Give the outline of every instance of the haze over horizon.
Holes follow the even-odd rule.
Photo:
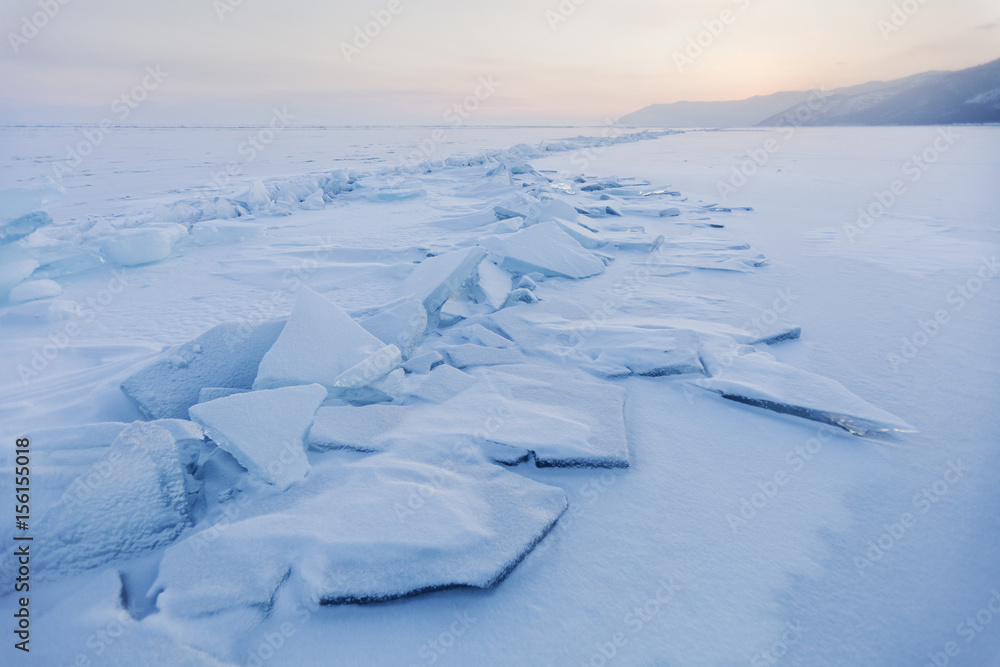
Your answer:
[[[0,49],[0,122],[99,122],[104,118],[121,120],[109,110],[117,99],[152,81],[129,106],[128,124],[266,123],[275,107],[288,109],[296,124],[442,123],[448,110],[473,98],[458,116],[463,124],[600,123],[654,103],[742,99],[786,90],[827,89],[901,77],[936,69],[958,70],[999,58],[1000,6],[987,0],[948,3],[848,0],[837,4],[788,0],[686,0],[668,5],[648,0],[568,0],[539,3],[527,0],[473,7],[450,0],[377,0],[357,3],[292,0],[281,5],[242,0],[180,0],[167,6],[139,6],[119,0],[15,0],[0,7],[0,22],[7,45]],[[160,68],[162,81],[149,79],[146,68]]]

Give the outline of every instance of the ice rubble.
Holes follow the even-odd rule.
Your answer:
[[[108,534],[86,548],[67,545],[76,518],[61,499],[45,519],[58,544],[52,572],[95,566],[169,544],[192,521],[189,506],[200,489],[194,471],[210,482],[240,485],[248,478],[272,485],[262,493],[227,489],[226,494],[245,493],[250,506],[210,540],[186,539],[166,548],[154,589],[164,618],[259,623],[286,585],[323,603],[372,602],[455,586],[489,587],[500,581],[546,533],[567,506],[564,493],[489,463],[517,464],[532,456],[537,466],[625,468],[631,464],[624,412],[626,390],[602,377],[708,375],[694,384],[737,401],[837,425],[859,435],[910,427],[831,381],[790,367],[749,346],[731,359],[719,350],[798,338],[799,328],[782,325],[764,334],[678,315],[596,317],[558,299],[559,289],[534,291],[546,276],[580,279],[601,274],[612,257],[590,251],[659,251],[660,265],[750,271],[766,262],[746,245],[708,236],[661,235],[661,230],[704,225],[694,206],[680,201],[675,209],[634,203],[644,197],[677,193],[645,190],[623,179],[545,176],[523,161],[549,150],[571,150],[587,142],[566,142],[540,147],[522,147],[389,173],[341,173],[255,183],[239,197],[181,203],[168,223],[115,231],[97,244],[111,261],[128,266],[164,258],[187,231],[200,246],[258,235],[263,228],[239,218],[321,209],[336,196],[385,202],[419,196],[427,191],[409,174],[473,165],[496,197],[529,173],[536,183],[488,203],[485,210],[436,223],[448,229],[478,233],[428,257],[425,247],[407,249],[398,264],[419,260],[390,303],[355,320],[326,298],[304,287],[288,320],[260,325],[224,324],[169,352],[123,382],[122,389],[148,418],[191,418],[200,424],[222,452],[197,469],[202,433],[189,421],[163,421],[129,427],[147,434],[154,454],[132,451],[138,475],[94,497],[83,525]],[[12,288],[11,302],[37,288],[28,279],[39,262],[0,266],[0,296]],[[64,454],[67,471],[107,460],[122,447],[117,443]],[[364,459],[325,454],[337,448],[366,453]],[[643,216],[650,233],[628,217]],[[135,516],[122,517],[122,507],[136,508]]]
[[[486,255],[484,248],[471,247],[457,250],[428,258],[416,266],[411,274],[404,280],[401,290],[404,297],[418,299],[422,302],[431,321],[435,322],[435,316],[451,295],[472,279],[477,268]]]
[[[629,453],[624,418],[625,390],[589,377],[573,369],[536,363],[516,363],[461,371],[447,365],[440,366],[427,375],[407,379],[397,404],[321,408],[308,440],[313,449],[349,449],[362,452],[393,451],[400,455],[417,451],[427,457],[437,448],[442,461],[448,462],[448,450],[439,443],[474,445],[496,461],[514,463],[533,453],[538,467],[629,467]]]
[[[375,602],[458,586],[488,588],[500,582],[548,531],[568,505],[563,491],[477,461],[446,467],[381,453],[313,474],[305,484],[247,507],[248,518],[232,523],[196,550],[184,542],[165,551],[153,590],[161,590],[157,605],[167,615],[194,618],[242,607],[269,605],[283,583],[300,589],[315,602],[326,604]]]
[[[704,359],[711,377],[694,381],[695,385],[735,401],[836,426],[856,435],[866,435],[891,432],[915,432],[914,428],[899,418],[870,404],[849,391],[837,381],[798,369],[778,361],[771,355],[748,346],[736,346],[726,349],[707,347]]]
[[[199,402],[199,393],[203,388],[214,387],[250,389],[256,377],[262,359],[275,342],[285,325],[282,320],[253,327],[244,322],[232,322],[218,325],[190,342],[168,351],[151,364],[124,380],[120,388],[146,417],[152,419],[172,418],[187,419],[189,408]]]
[[[478,278],[473,293],[473,297],[477,303],[485,303],[495,310],[502,308],[512,287],[512,279],[509,273],[488,260],[483,260],[478,266]]]
[[[46,512],[33,528],[33,536],[46,547],[34,554],[32,562],[41,578],[56,578],[136,556],[172,543],[191,522],[189,480],[185,480],[186,467],[176,441],[169,430],[154,423],[135,422],[121,433],[99,461],[63,494],[59,501]],[[15,560],[4,555],[4,585],[11,584],[15,578],[6,571]]]
[[[482,240],[480,244],[501,259],[501,266],[513,272],[523,274],[537,271],[547,276],[581,279],[602,273],[605,269],[603,262],[587,250],[556,223],[549,221],[526,228],[512,234],[489,237]]]
[[[192,406],[189,411],[192,420],[203,426],[207,435],[221,448],[229,453],[254,476],[283,490],[306,477],[309,465],[304,446],[304,440],[317,410],[327,396],[326,388],[317,384],[241,393]]]
[[[366,330],[330,300],[304,286],[298,296],[289,319],[274,343],[261,359],[253,389],[268,389],[286,386],[317,383],[336,393],[341,389],[359,386],[378,379],[400,364],[399,351],[392,345],[395,354],[386,354],[386,345]],[[239,386],[225,383],[212,383],[204,386]]]

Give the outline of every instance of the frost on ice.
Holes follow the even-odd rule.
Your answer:
[[[606,270],[603,262],[587,250],[556,223],[549,221],[526,228],[512,234],[491,237],[481,240],[482,246],[501,258],[501,266],[513,272],[524,274],[537,271],[545,275],[579,279],[597,275]]]
[[[246,392],[195,405],[190,408],[191,419],[203,426],[207,435],[257,478],[283,489],[305,478],[310,467],[304,448],[304,438],[313,421],[315,413],[327,396],[326,388],[317,384],[276,389]]]
[[[169,430],[154,423],[136,422],[122,432],[100,460],[70,485],[58,502],[49,509],[34,528],[34,537],[46,547],[36,552],[33,562],[41,576],[48,578],[63,576],[143,554],[171,543],[192,523],[189,488],[193,481],[185,479],[187,455],[179,451],[177,442]],[[16,560],[5,555],[3,560],[5,570]],[[3,581],[11,586],[15,578],[6,572]]]
[[[451,468],[381,453],[339,466],[322,476],[318,471],[301,486],[248,507],[249,517],[231,524],[214,539],[199,544],[199,550],[184,542],[166,550],[154,589],[161,589],[158,603],[167,615],[200,616],[242,606],[267,605],[283,583],[300,588],[314,601],[324,604],[375,602],[458,586],[488,588],[500,582],[548,531],[567,506],[563,490],[544,485],[492,465],[473,462]]]
[[[146,417],[152,419],[174,418],[187,420],[189,408],[201,400],[199,396],[202,389],[215,387],[219,388],[250,389],[257,375],[261,361],[278,337],[286,323],[279,321],[252,327],[245,323],[235,322],[218,325],[192,341],[165,353],[161,358],[126,379],[121,386],[122,390]]]
[[[913,427],[891,414],[872,405],[849,391],[837,381],[798,369],[778,361],[771,355],[749,347],[737,347],[726,352],[714,349],[706,355],[706,361],[711,377],[695,381],[696,385],[735,401],[840,427],[856,435],[864,435],[889,432],[914,432]]]
[[[340,387],[357,386],[357,372],[347,378],[340,377],[346,372],[358,370],[358,366],[372,360],[366,371],[367,382],[376,380],[398,365],[398,348],[394,356],[385,352],[386,345],[366,330],[330,300],[305,287],[299,293],[291,315],[277,339],[261,360],[253,388],[266,389],[294,385],[318,383],[333,391]],[[216,383],[211,386],[234,386]]]

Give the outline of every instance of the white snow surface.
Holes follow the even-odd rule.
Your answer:
[[[1000,545],[995,479],[1000,467],[994,397],[1000,390],[997,197],[998,129],[961,127],[955,145],[914,182],[907,161],[934,142],[940,128],[808,128],[622,135],[589,127],[573,140],[554,128],[462,128],[420,165],[398,163],[430,133],[426,128],[288,129],[228,184],[212,184],[211,159],[225,165],[248,129],[119,128],[55,189],[34,192],[50,159],[79,137],[79,128],[0,128],[0,175],[33,195],[0,201],[19,221],[0,244],[0,493],[13,497],[15,439],[31,439],[32,654],[0,648],[2,664],[534,665],[933,664],[948,650],[949,666],[1000,664],[1000,627],[992,619]],[[295,478],[268,484],[259,470],[270,447],[295,441]],[[772,138],[780,148],[741,185],[731,186],[749,150]],[[221,421],[208,442],[187,417],[201,408]],[[875,204],[895,179],[907,190],[881,212]],[[272,351],[271,377],[284,387],[252,387]],[[506,283],[483,262],[498,264],[518,289],[496,305]],[[60,499],[86,488],[96,488],[83,509]],[[11,620],[19,600],[6,593],[0,613]],[[269,401],[271,392],[295,394],[295,400]],[[12,581],[5,549],[3,583]]]

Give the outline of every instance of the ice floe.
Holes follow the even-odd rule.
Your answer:
[[[221,448],[229,453],[254,476],[283,490],[292,484],[305,478],[310,466],[304,448],[304,440],[319,407],[327,397],[327,390],[319,384],[306,385],[241,393],[192,406],[190,410],[191,419],[204,427],[206,434]]]

